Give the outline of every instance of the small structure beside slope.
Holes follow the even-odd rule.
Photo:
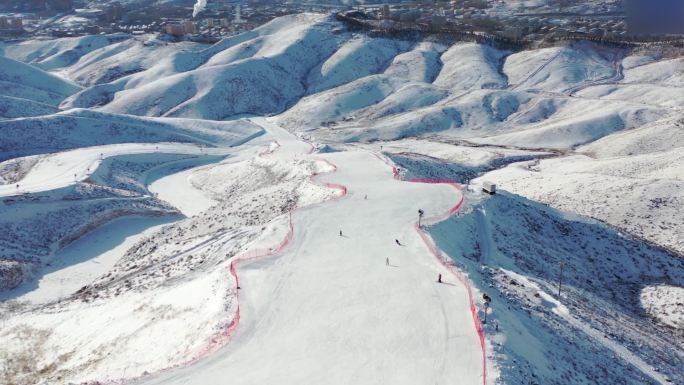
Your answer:
[[[482,191],[483,191],[491,195],[494,195],[496,192],[496,184],[493,183],[488,181],[483,181],[482,184]]]

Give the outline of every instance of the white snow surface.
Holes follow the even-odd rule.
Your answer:
[[[109,157],[125,154],[162,153],[224,155],[229,152],[223,148],[206,148],[189,144],[164,143],[150,144],[127,143],[102,146],[87,147],[48,155],[39,155],[13,160],[17,161],[28,162],[33,165],[23,178],[11,184],[0,185],[0,196],[8,196],[52,190],[71,185],[86,179],[96,170],[102,160]]]
[[[63,100],[68,96],[80,90],[78,86],[57,76],[21,62],[9,58],[4,56],[0,56],[0,92],[3,96],[29,100],[40,103],[57,106]]]
[[[131,36],[124,34],[114,34],[112,35],[95,35],[72,38],[66,38],[42,40],[28,40],[13,44],[3,46],[3,54],[7,57],[34,65],[39,68],[46,70],[59,69],[73,64],[82,56],[92,51],[122,40],[129,38]]]
[[[682,319],[684,176],[684,62],[679,48],[646,44],[630,50],[581,41],[516,52],[485,45],[428,38],[422,41],[382,38],[347,29],[332,16],[308,13],[281,17],[253,30],[208,45],[149,35],[134,37],[123,34],[5,42],[0,47],[0,195],[4,238],[0,236],[0,275],[6,288],[37,271],[37,278],[0,300],[0,374],[16,384],[121,383],[157,384],[268,383],[482,383],[482,355],[464,286],[434,258],[413,227],[419,207],[430,216],[447,211],[463,195],[447,185],[400,182],[378,156],[382,153],[400,168],[398,177],[472,182],[460,214],[427,230],[474,286],[475,312],[484,315],[478,297],[485,291],[494,297],[487,326],[487,383],[570,385],[593,383],[658,384],[683,382]],[[498,11],[531,9],[549,12],[548,2],[509,0],[493,6]],[[554,296],[557,261],[567,261],[565,293]],[[477,192],[483,179],[494,182],[501,194],[490,197]],[[240,289],[230,272],[232,260],[256,257],[236,264]],[[288,245],[274,255],[263,256],[285,239]],[[582,2],[568,8],[582,12],[591,6]],[[346,185],[348,194],[339,199],[340,187],[327,182]],[[148,223],[169,223],[143,231]],[[130,215],[166,216],[145,220]],[[67,15],[64,24],[80,21]],[[293,231],[288,239],[290,209]],[[446,283],[434,282],[441,272]]]
[[[646,286],[641,292],[641,301],[644,308],[651,316],[659,322],[680,330],[684,329],[684,304],[681,300],[684,296],[684,288],[675,286],[665,285]]]
[[[512,55],[507,58],[504,65],[504,71],[508,77],[510,83],[520,87],[535,89],[546,91],[567,92],[577,86],[610,78],[616,75],[615,68],[610,59],[615,60],[617,53],[609,51],[604,52],[587,44],[579,44],[572,46],[547,48],[535,50],[524,51]]]
[[[576,155],[554,159],[519,163],[485,174],[481,179],[495,182],[502,188],[561,209],[602,220],[628,232],[674,250],[679,253],[684,252],[684,226],[677,219],[683,199],[684,172],[679,165],[684,155],[684,149],[677,148],[669,151],[624,157],[614,157],[595,159],[582,155]]]
[[[471,43],[463,43],[461,44],[455,44],[442,54],[441,58],[442,64],[442,70],[434,81],[435,85],[453,90],[462,90],[486,88],[504,88],[506,85],[506,80],[502,75],[499,70],[500,61],[505,57],[505,53],[487,46]]]
[[[20,118],[0,121],[0,129],[5,135],[0,142],[0,162],[15,157],[53,152],[91,146],[128,143],[148,143],[171,142],[192,143],[213,146],[232,146],[244,143],[262,134],[262,129],[246,121],[240,120],[225,122],[216,122],[190,119],[148,118],[104,113],[81,109],[76,109],[42,117]]]
[[[62,249],[53,257],[54,261],[40,272],[40,278],[17,289],[0,294],[1,298],[10,298],[20,301],[28,301],[32,303],[43,303],[52,302],[69,296],[85,285],[91,283],[98,277],[107,273],[124,254],[131,247],[139,240],[152,234],[165,224],[169,222],[169,218],[156,218],[128,217],[115,220],[98,228],[91,233]]]
[[[186,216],[192,216],[208,209],[216,203],[216,202],[200,189],[195,188],[192,184],[191,180],[196,172],[196,170],[192,169],[170,175],[156,181],[149,186],[150,192],[154,193],[158,198],[170,203]]]
[[[144,383],[220,383],[227,373],[237,381],[264,381],[276,375],[282,383],[299,383],[308,378],[344,383],[357,379],[366,383],[385,383],[388,377],[399,383],[430,383],[446,381],[457,376],[465,383],[482,384],[482,352],[470,312],[466,287],[445,271],[414,230],[415,212],[420,207],[433,216],[448,210],[461,199],[459,191],[445,185],[427,185],[395,181],[390,168],[371,152],[359,150],[325,156],[337,165],[337,171],[316,180],[346,184],[349,194],[339,201],[297,209],[293,214],[294,237],[283,253],[237,266],[240,282],[240,324],[227,346],[198,363],[140,379]],[[193,274],[171,286],[131,292],[105,300],[95,298],[92,304],[72,300],[59,305],[59,313],[38,309],[5,321],[5,331],[0,336],[5,347],[2,353],[23,357],[30,346],[43,363],[59,359],[61,369],[49,373],[74,381],[136,377],[184,362],[187,358],[202,354],[202,345],[211,344],[212,333],[221,333],[237,310],[235,292],[225,259],[200,275]],[[279,128],[261,120],[278,144],[262,162],[268,164],[320,162],[321,155],[306,155],[311,147]],[[246,247],[272,244],[282,237],[283,217],[265,229],[266,238]],[[121,352],[100,357],[112,343],[122,346]],[[221,250],[240,239],[219,237]],[[262,359],[271,362],[269,371],[256,370]],[[31,330],[32,336],[27,342],[19,338],[23,330]],[[436,283],[437,273],[444,273],[445,284]],[[311,199],[301,190],[303,204]],[[77,347],[78,354],[68,355]],[[164,338],[173,332],[174,339]]]
[[[388,167],[367,151],[349,151],[324,156],[338,166],[336,173],[319,178],[348,186],[348,197],[337,202],[295,211],[292,219],[296,237],[281,255],[239,266],[242,321],[229,346],[196,365],[139,381],[148,384],[169,384],[182,383],[213,384],[229,378],[240,383],[267,382],[276,377],[280,383],[320,382],[346,384],[350,382],[407,384],[444,382],[457,377],[465,384],[479,384],[482,380],[481,352],[468,306],[465,287],[452,277],[445,278],[447,284],[435,283],[436,275],[443,271],[412,227],[415,220],[414,212],[420,207],[433,214],[446,211],[459,200],[459,192],[447,186],[412,184],[394,180]],[[291,140],[279,137],[283,151],[277,150],[275,156],[290,156]],[[410,208],[396,203],[411,201]],[[403,246],[395,245],[394,238],[400,239]],[[268,362],[268,371],[263,371],[263,362]]]

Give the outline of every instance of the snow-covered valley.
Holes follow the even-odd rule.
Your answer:
[[[254,30],[214,43],[174,42],[162,36],[122,34],[0,43],[0,384],[314,384],[684,384],[684,80],[684,51],[655,44],[620,48],[587,42],[570,42],[524,50],[426,36],[407,39],[371,36],[350,29],[330,15],[300,14],[280,17]],[[500,193],[491,196],[480,191],[483,182],[495,182]]]

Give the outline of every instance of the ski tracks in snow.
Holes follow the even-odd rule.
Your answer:
[[[414,228],[437,261],[456,277],[463,285],[467,291],[470,310],[472,316],[475,329],[480,341],[482,356],[482,384],[487,385],[487,369],[486,346],[484,331],[479,320],[478,311],[474,304],[470,283],[468,279],[436,245],[427,232],[416,222]],[[376,152],[375,156],[386,164],[392,169],[393,177],[398,180],[413,183],[438,184],[445,184],[457,189],[460,193],[460,198],[457,202],[448,212],[428,218],[422,220],[423,224],[434,224],[442,221],[455,214],[460,208],[464,201],[464,196],[459,185],[449,180],[423,179],[403,179],[399,169],[393,162],[382,154]],[[442,313],[445,314],[444,308]]]
[[[285,236],[278,245],[268,248],[262,248],[255,250],[249,250],[241,254],[231,258],[229,265],[229,272],[235,282],[236,292],[235,296],[237,305],[236,312],[233,319],[224,333],[216,338],[198,355],[192,358],[188,362],[182,365],[189,365],[215,352],[229,342],[238,326],[242,315],[240,299],[240,279],[237,270],[238,265],[258,259],[276,256],[280,254],[290,243],[294,235],[294,228],[292,220],[292,213],[301,207],[294,207],[287,213],[288,219],[288,230]],[[282,147],[277,139],[266,149],[257,155],[262,158],[267,158],[273,155],[276,151]],[[340,190],[342,194],[323,200],[321,203],[341,198],[347,193],[346,187],[341,185],[325,183],[323,185],[331,188]],[[277,301],[278,294],[283,284],[287,281],[286,276],[281,276],[279,284],[272,293],[273,299],[272,303]],[[336,165],[324,159],[322,160],[332,167],[332,173],[337,170]],[[309,177],[312,182],[320,173],[316,172]],[[316,149],[311,145],[311,149],[303,154],[309,155]],[[257,321],[256,328],[262,322],[263,318]]]
[[[455,381],[464,384],[486,383],[484,361],[480,361],[478,339],[471,326],[477,316],[466,281],[457,276],[465,285],[435,283],[436,274],[444,268],[445,261],[421,257],[434,248],[420,228],[410,229],[416,210],[421,206],[429,212],[440,212],[455,194],[444,187],[422,187],[387,177],[382,164],[378,164],[371,153],[364,151],[350,151],[326,155],[332,162],[315,154],[312,158],[327,162],[341,184],[329,182],[329,174],[321,181],[316,173],[310,177],[315,182],[342,191],[331,199],[338,199],[346,193],[345,185],[353,187],[354,193],[341,204],[314,204],[291,212],[293,226],[277,256],[273,253],[233,264],[236,281],[240,283],[240,315],[229,329],[221,345],[227,345],[199,362],[142,379],[138,383],[155,384],[219,384],[228,379],[237,384],[277,381],[284,384],[313,383],[346,384],[350,383],[443,384]],[[264,120],[263,125],[280,145],[271,155],[290,159],[311,153],[312,147]],[[446,218],[457,210],[462,201],[462,194],[456,205],[433,220]],[[394,245],[395,236],[402,240],[402,247]],[[392,266],[385,266],[385,256],[390,258]],[[336,234],[340,228],[344,230],[343,237]]]

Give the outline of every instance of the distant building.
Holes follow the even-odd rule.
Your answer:
[[[241,8],[239,4],[238,3],[235,7],[235,17],[233,21],[235,24],[239,24],[244,23],[244,20],[242,19]]]
[[[191,20],[187,20],[183,22],[183,27],[186,34],[191,34],[195,33],[196,30],[195,25]]]
[[[183,25],[181,24],[173,24],[169,23],[171,24],[166,24],[165,29],[166,34],[174,36],[181,36],[185,35],[185,29]]]
[[[196,28],[195,23],[190,20],[185,20],[179,23],[170,23],[166,24],[164,28],[164,32],[169,35],[178,36],[182,36],[188,34],[193,34],[196,32]]]

